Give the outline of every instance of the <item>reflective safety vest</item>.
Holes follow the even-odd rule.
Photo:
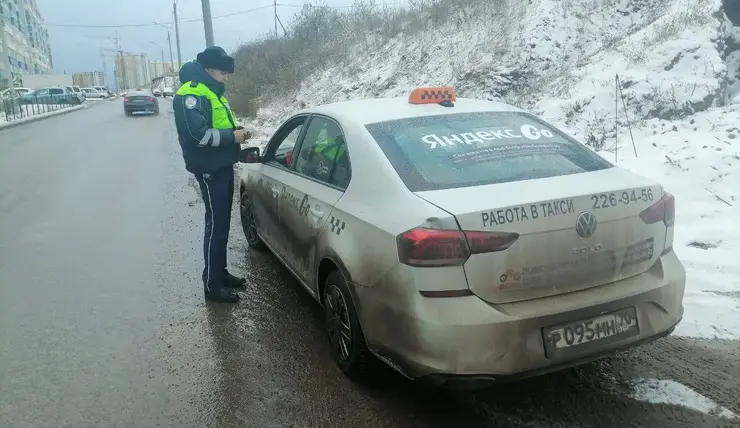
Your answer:
[[[326,159],[333,161],[337,161],[342,160],[346,152],[345,145],[335,139],[330,137],[317,144],[314,149],[314,153],[318,154],[322,154]]]
[[[238,125],[237,121],[225,97],[219,97],[203,83],[187,81],[177,90],[176,94],[182,96],[192,95],[199,97],[206,97],[210,102],[212,113],[212,128],[217,129],[236,129]]]

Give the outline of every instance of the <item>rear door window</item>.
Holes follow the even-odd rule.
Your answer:
[[[535,179],[593,171],[613,167],[605,160],[555,128],[530,114],[518,112],[482,112],[419,117],[370,124],[365,125],[410,191],[436,190]]]
[[[59,95],[64,93],[65,92],[61,89],[57,88],[53,88],[49,90],[52,95]]]
[[[296,160],[296,171],[307,176],[343,189],[348,185],[350,177],[350,163],[345,140],[341,129],[337,123],[327,118],[315,115],[311,120]]]

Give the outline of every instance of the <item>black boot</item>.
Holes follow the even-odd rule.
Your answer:
[[[246,279],[244,278],[237,277],[233,275],[227,271],[225,271],[224,276],[224,286],[228,288],[240,288],[246,286]]]
[[[238,294],[232,291],[225,288],[222,288],[221,290],[214,292],[205,292],[205,300],[207,301],[223,303],[234,303],[239,302],[240,298]]]

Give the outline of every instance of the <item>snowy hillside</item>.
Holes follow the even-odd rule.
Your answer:
[[[740,339],[740,137],[740,104],[732,104],[740,89],[737,77],[740,60],[740,32],[725,18],[721,0],[586,0],[468,1],[447,19],[420,32],[402,29],[388,38],[384,32],[370,33],[350,47],[352,54],[309,75],[294,93],[261,97],[256,118],[243,120],[257,135],[256,143],[261,145],[281,121],[301,107],[356,98],[406,96],[411,88],[423,85],[453,85],[460,96],[503,100],[533,111],[567,131],[614,163],[661,182],[677,199],[677,225],[675,247],[688,272],[685,318],[676,335]],[[620,91],[616,94],[617,75]]]

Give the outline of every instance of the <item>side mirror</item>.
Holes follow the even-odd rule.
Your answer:
[[[239,161],[243,163],[260,163],[261,161],[260,155],[260,151],[259,147],[247,147],[247,148],[240,150]]]

